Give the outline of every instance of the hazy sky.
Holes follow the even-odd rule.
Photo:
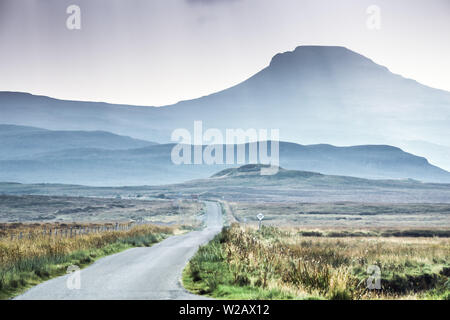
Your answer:
[[[450,0],[390,0],[384,1],[366,0],[310,0],[50,0],[0,0],[0,91],[22,91],[68,99],[147,105],[163,105],[212,93],[241,82],[268,65],[272,56],[277,53],[292,50],[297,46],[309,44],[345,46],[366,56],[378,63],[387,66],[391,71],[433,87],[450,90]],[[81,9],[81,30],[69,30],[66,26],[66,7],[76,3]],[[370,5],[377,5],[381,11],[381,28],[376,30],[369,29],[366,24],[369,15],[365,12]]]

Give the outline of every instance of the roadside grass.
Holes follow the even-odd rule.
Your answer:
[[[336,299],[340,300],[355,299],[450,299],[450,240],[439,235],[432,238],[425,232],[417,233],[413,230],[402,234],[413,234],[419,237],[400,237],[393,229],[375,236],[371,234],[354,236],[351,231],[346,237],[341,233],[335,237],[312,234],[307,236],[294,229],[282,229],[271,227],[265,227],[259,232],[253,228],[245,228],[234,223],[230,228],[226,228],[209,243],[200,248],[183,272],[183,284],[190,291],[194,293],[222,299]],[[366,284],[369,275],[367,269],[369,265],[379,266],[381,273],[381,290],[368,290]]]
[[[226,254],[222,248],[223,232],[214,238],[209,244],[202,246],[194,257],[183,271],[183,283],[186,288],[193,293],[201,295],[205,295],[216,298],[227,299],[292,299],[295,297],[277,289],[265,289],[253,286],[248,278],[234,275],[226,262]]]
[[[175,228],[150,225],[141,225],[128,230],[116,231],[79,235],[72,238],[57,238],[44,236],[40,233],[20,240],[11,240],[7,238],[0,239],[0,299],[6,299],[11,298],[22,293],[27,289],[51,278],[65,274],[68,267],[74,265],[82,268],[92,263],[99,258],[134,247],[149,246],[162,240],[175,232]]]

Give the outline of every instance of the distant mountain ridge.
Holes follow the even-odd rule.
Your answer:
[[[36,128],[0,125],[0,181],[28,183],[52,183],[77,184],[97,186],[154,185],[177,183],[189,180],[209,177],[218,171],[236,166],[236,161],[232,164],[194,165],[174,165],[171,159],[171,153],[175,144],[156,144],[104,132],[54,131],[43,130]],[[338,147],[324,144],[316,145],[302,145],[284,142],[279,142],[280,165],[285,169],[318,172],[322,174],[351,176],[380,179],[413,179],[430,182],[450,182],[450,173],[428,163],[427,159],[407,153],[396,147],[380,145],[368,145],[348,147]],[[251,146],[245,144],[245,162],[252,165],[248,153]],[[236,160],[237,145],[234,150]],[[226,152],[222,162],[226,162]],[[194,153],[190,145],[192,157]]]
[[[275,55],[268,66],[245,81],[225,90],[196,99],[185,101],[169,106],[154,108],[91,102],[65,101],[22,93],[0,92],[0,113],[2,122],[40,127],[57,130],[101,130],[142,139],[166,143],[170,142],[170,133],[177,128],[192,130],[194,120],[202,120],[205,128],[216,128],[223,131],[228,128],[280,129],[280,140],[309,144],[326,143],[336,145],[401,145],[402,141],[419,140],[426,145],[408,145],[407,151],[424,156],[432,162],[450,167],[448,152],[450,129],[450,92],[434,89],[392,73],[386,68],[361,55],[343,47],[329,46],[299,46],[295,50]],[[426,147],[427,143],[431,145],[443,145],[442,151]]]
[[[157,144],[156,143],[113,134],[105,131],[52,131],[40,128],[12,125],[6,125],[0,124],[0,159],[17,159],[55,151],[71,149],[84,148],[113,149],[113,150],[138,148]]]

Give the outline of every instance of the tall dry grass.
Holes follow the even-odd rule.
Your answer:
[[[48,226],[36,225],[38,226],[22,225],[16,228],[12,228],[8,230],[14,234],[22,232],[23,238],[12,237],[6,233],[0,240],[0,298],[7,298],[16,294],[22,289],[30,285],[38,283],[51,277],[65,272],[66,266],[74,264],[81,266],[88,264],[98,257],[108,254],[114,253],[132,246],[148,246],[175,232],[176,228],[152,225],[138,225],[126,230],[117,228],[113,224],[109,224],[109,230],[107,226],[91,225],[85,225],[72,231],[71,237],[69,229],[60,229],[55,236],[55,227],[50,234]],[[86,233],[89,227],[90,233]]]
[[[41,228],[21,229],[24,235],[22,239],[13,238],[13,240],[7,235],[0,239],[0,266],[5,266],[12,265],[22,260],[28,259],[32,259],[40,257],[59,256],[65,255],[78,250],[87,250],[95,248],[99,248],[122,239],[137,239],[143,236],[173,233],[173,228],[151,225],[144,225],[136,226],[128,230],[113,231],[111,226],[110,231],[97,230],[87,234],[79,234],[87,229],[75,229],[71,238],[69,229],[59,229],[60,234],[55,234],[55,228],[52,234],[48,232],[52,229],[47,229],[45,236]],[[95,230],[94,226],[90,226],[91,230]],[[15,230],[16,234],[19,231]]]
[[[266,226],[260,231],[235,224],[223,231],[219,240],[203,248],[190,264],[190,270],[196,273],[201,282],[202,277],[208,278],[212,271],[208,269],[212,261],[219,261],[222,254],[225,268],[230,274],[229,281],[226,276],[216,280],[215,289],[221,284],[245,287],[253,287],[268,290],[275,289],[285,292],[294,297],[310,296],[331,299],[397,299],[434,298],[438,299],[450,297],[450,287],[448,279],[450,268],[450,240],[446,238],[357,237],[319,237],[303,236],[295,229],[284,230]],[[366,281],[369,276],[366,269],[371,265],[379,266],[381,273],[381,290],[368,290]]]

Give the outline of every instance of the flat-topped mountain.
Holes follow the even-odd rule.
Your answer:
[[[201,98],[180,102],[170,106],[155,108],[109,104],[94,102],[66,101],[22,93],[0,92],[0,111],[2,122],[6,123],[35,126],[56,130],[102,130],[152,141],[169,142],[171,132],[178,127],[192,130],[194,120],[203,120],[204,128],[217,128],[221,130],[232,128],[280,129],[280,140],[311,144],[324,143],[340,145],[384,144],[402,146],[405,141],[420,140],[422,144],[409,144],[407,151],[427,157],[432,163],[445,165],[450,168],[449,158],[427,145],[437,145],[448,146],[450,111],[450,93],[425,86],[392,73],[388,69],[357,53],[342,47],[312,46],[299,46],[295,50],[275,55],[268,66],[250,78],[230,88]]]

